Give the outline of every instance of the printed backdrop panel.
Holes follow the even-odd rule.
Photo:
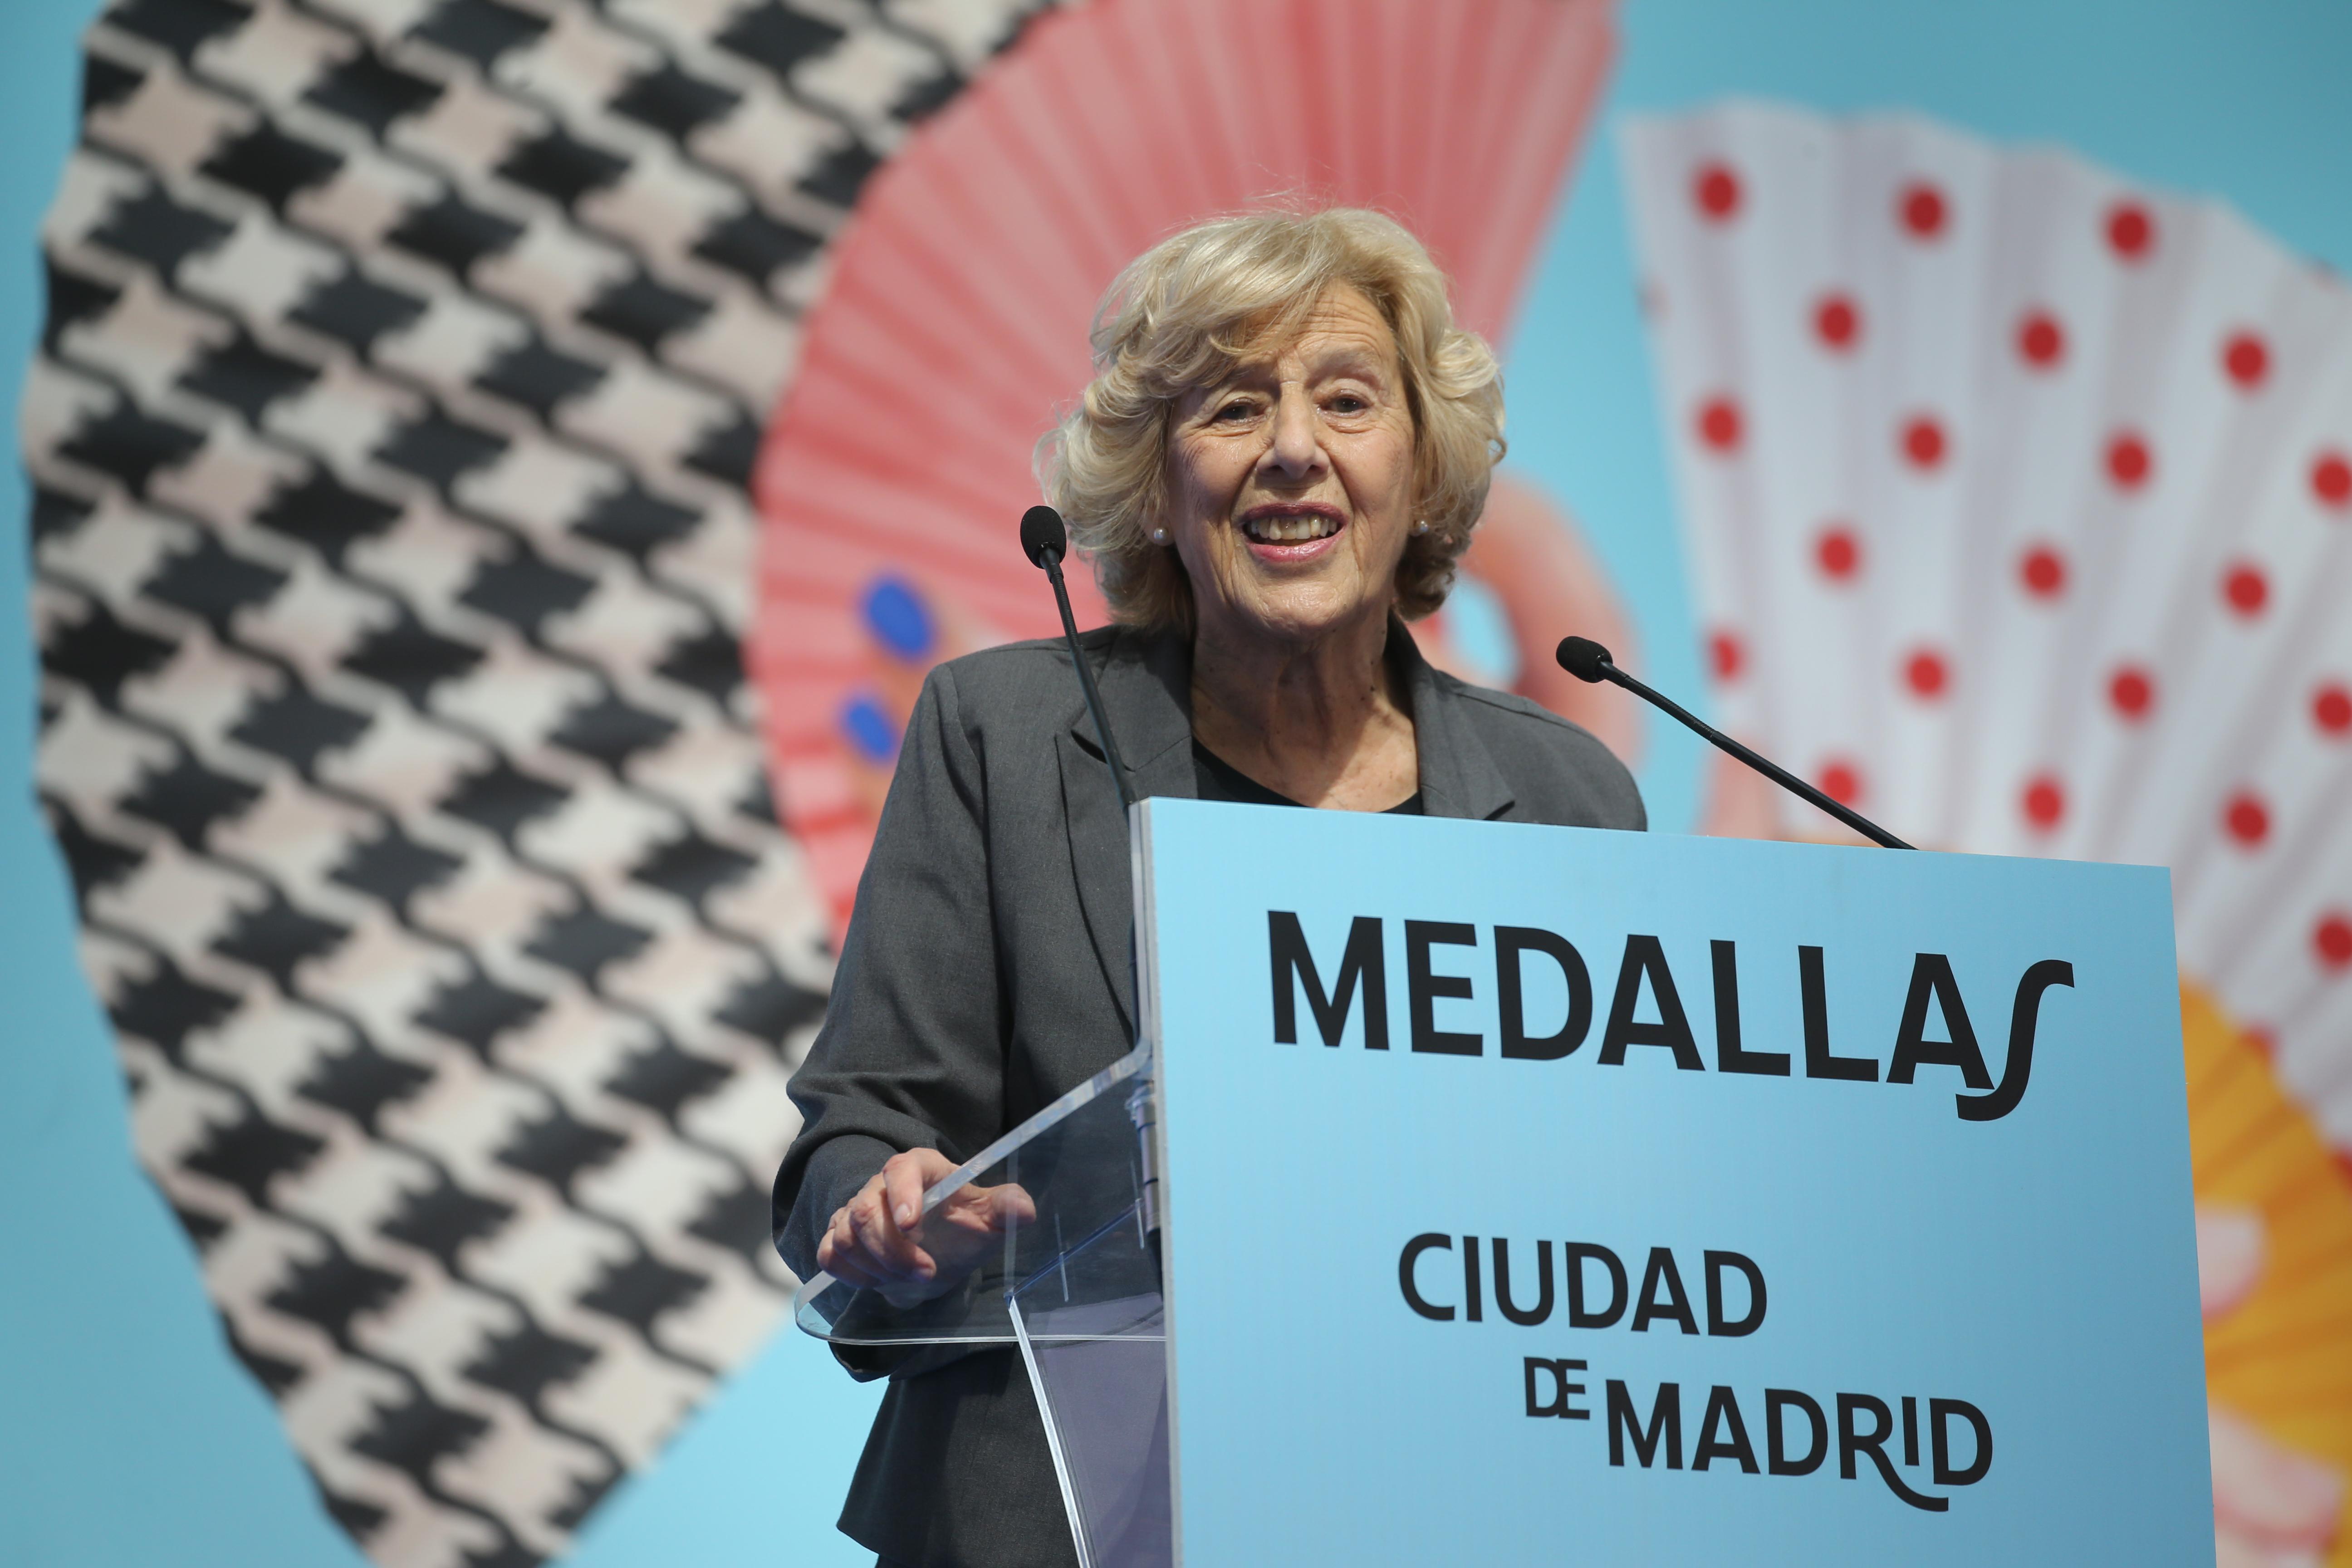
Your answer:
[[[941,103],[1018,27],[1022,5],[947,7],[944,30],[854,4],[121,0],[88,33],[83,129],[44,233],[50,311],[23,408],[43,669],[39,788],[81,902],[84,963],[118,1030],[138,1154],[193,1237],[233,1348],[274,1397],[329,1510],[385,1564],[526,1563],[562,1553],[583,1519],[779,1321],[792,1281],[769,1245],[769,1184],[798,1121],[782,1087],[823,1009],[828,921],[770,800],[738,645],[751,609],[751,460],[845,211],[910,121]]]
[[[385,1564],[526,1563],[562,1553],[589,1510],[772,1331],[792,1281],[769,1246],[768,1185],[798,1122],[783,1087],[811,1037],[912,691],[938,658],[1052,625],[1010,529],[1034,494],[1028,451],[1085,378],[1087,313],[1120,263],[1171,228],[1269,195],[1388,205],[1423,226],[1464,281],[1465,312],[1499,337],[1597,93],[1612,45],[1610,0],[1286,0],[1277,7],[1104,0],[1045,19],[1044,0],[119,0],[88,33],[81,133],[43,234],[49,310],[23,407],[43,683],[38,788],[80,902],[84,963],[119,1035],[138,1154],[203,1252],[206,1288],[340,1523]],[[1336,38],[1382,79],[1447,61],[1410,125],[1347,93],[1352,117],[1231,115],[1205,171],[1129,169],[1211,88],[1260,96]],[[1541,502],[1518,510],[1538,594],[1569,548]],[[747,681],[743,641],[757,625],[768,654]]]
[[[775,1326],[789,1279],[766,1245],[763,1191],[794,1121],[782,1085],[811,1035],[909,698],[936,658],[1052,625],[1035,577],[1008,547],[1034,439],[1083,379],[1086,313],[1120,260],[1191,216],[1273,195],[1377,203],[1412,221],[1454,271],[1465,319],[1503,340],[1544,240],[1548,298],[1587,313],[1515,347],[1513,450],[1448,610],[1418,629],[1433,658],[1578,718],[1631,757],[1638,724],[1549,665],[1561,630],[1599,634],[1638,668],[1612,579],[1532,472],[1567,485],[1652,627],[1679,624],[1679,572],[1612,335],[1635,309],[1617,226],[1630,220],[1694,584],[1727,724],[1923,842],[2169,865],[2179,897],[2217,1496],[2225,1555],[2352,1563],[2352,320],[2342,288],[2227,206],[2142,180],[2213,183],[2306,243],[2329,232],[2326,135],[2288,134],[2318,15],[2181,23],[2122,70],[1995,6],[1920,65],[1909,24],[1798,5],[1765,30],[1701,0],[1647,0],[1626,82],[1625,191],[1552,226],[1616,47],[1606,0],[112,0],[84,39],[77,140],[40,237],[47,307],[21,408],[40,684],[37,789],[75,890],[83,966],[116,1031],[136,1152],[194,1242],[231,1348],[270,1394],[334,1518],[386,1565],[544,1559]],[[1804,836],[1814,821],[1724,774],[1709,827]],[[1928,101],[1970,124],[1817,111],[1857,100]],[[2194,108],[2218,82],[2266,84],[2208,122]],[[1989,142],[1995,124],[2101,150]]]
[[[2222,204],[2147,189],[2060,149],[2003,146],[1909,115],[1838,120],[1787,104],[1738,101],[1628,122],[1623,139],[1665,420],[1724,708],[1735,731],[1913,841],[1946,848],[2165,865],[2172,871],[2182,977],[2195,1020],[2190,1117],[2198,1129],[2218,1505],[2231,1552],[2352,1554],[2342,1512],[2352,1467],[2352,294],[2330,270],[2294,256]],[[1827,820],[1755,781],[1725,775],[1717,807],[1746,793],[1779,834],[1817,834]],[[2249,1131],[2243,1090],[2267,1083],[2265,1134]]]

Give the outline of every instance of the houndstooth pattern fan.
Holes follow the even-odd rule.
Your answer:
[[[834,236],[867,174],[1017,30],[1033,0],[121,0],[88,35],[83,130],[45,230],[50,311],[24,405],[43,675],[38,787],[79,897],[84,964],[118,1031],[138,1156],[185,1224],[233,1349],[269,1390],[331,1511],[383,1564],[527,1564],[562,1552],[589,1510],[777,1325],[791,1283],[768,1246],[767,1183],[797,1123],[783,1086],[824,1005],[826,915],[769,802],[737,639],[750,615],[755,524],[744,486]]]

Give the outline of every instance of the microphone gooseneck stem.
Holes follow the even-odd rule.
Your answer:
[[[1094,674],[1082,648],[1057,552],[1048,551],[1042,561],[1053,590],[1064,631],[1092,722],[1118,796],[1124,820],[1134,801],[1131,786],[1107,719]]]
[[[1668,698],[1609,662],[1601,662],[1599,672],[1601,677],[1635,694],[1677,720],[1706,741],[1882,847],[1901,849],[1916,848],[1853,810],[1696,717]]]

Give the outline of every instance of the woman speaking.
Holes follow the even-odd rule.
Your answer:
[[[1487,344],[1454,324],[1443,277],[1412,235],[1379,214],[1338,209],[1220,218],[1164,240],[1125,269],[1096,320],[1094,382],[1039,453],[1045,488],[1093,564],[1116,624],[1081,638],[1138,795],[1636,829],[1644,815],[1630,774],[1593,736],[1523,699],[1464,684],[1427,665],[1401,623],[1438,607],[1479,517],[1503,443],[1499,370]],[[925,1186],[1130,1048],[1134,1032],[1125,933],[1092,931],[1085,908],[1129,908],[1126,838],[1065,645],[1057,639],[994,648],[934,668],[915,708],[849,925],[826,1020],[791,1090],[805,1119],[774,1189],[778,1247],[796,1272],[919,1294],[969,1268],[1000,1217],[983,1197],[916,1219]],[[996,1349],[893,1380],[858,1468],[840,1527],[890,1564],[939,1568],[1028,1568],[1076,1562],[1041,1423],[1018,1356]]]

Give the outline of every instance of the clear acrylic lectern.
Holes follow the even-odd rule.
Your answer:
[[[924,1300],[887,1301],[818,1278],[798,1301],[799,1321],[856,1360],[908,1374],[980,1346],[1019,1347],[1037,1394],[1080,1560],[1089,1567],[1269,1568],[1585,1562],[1687,1568],[1770,1559],[1830,1568],[1961,1568],[2048,1560],[2050,1541],[2096,1542],[2099,1562],[2213,1568],[2213,1533],[2180,1011],[2168,884],[2161,868],[1929,854],[1154,798],[1135,807],[1135,1050],[956,1171],[925,1203],[990,1186],[1023,1223],[985,1232],[981,1264]],[[1607,1313],[1577,1310],[1587,1254],[1633,1267]],[[1268,1194],[1318,1194],[1370,1169],[1379,1184],[1269,1221]],[[1805,1071],[1822,1034],[1867,1074],[1842,1082]],[[2015,1088],[1987,1120],[1985,1076]]]
[[[1001,1252],[927,1300],[894,1301],[819,1274],[804,1283],[794,1299],[796,1320],[803,1331],[838,1345],[876,1348],[1018,1345],[1034,1390],[1082,1568],[1161,1568],[1173,1563],[1165,1321],[1161,1281],[1150,1049],[1139,1047],[1016,1128],[925,1193],[925,1215],[965,1187],[1016,1186],[1027,1194],[1035,1217],[1006,1226]]]

